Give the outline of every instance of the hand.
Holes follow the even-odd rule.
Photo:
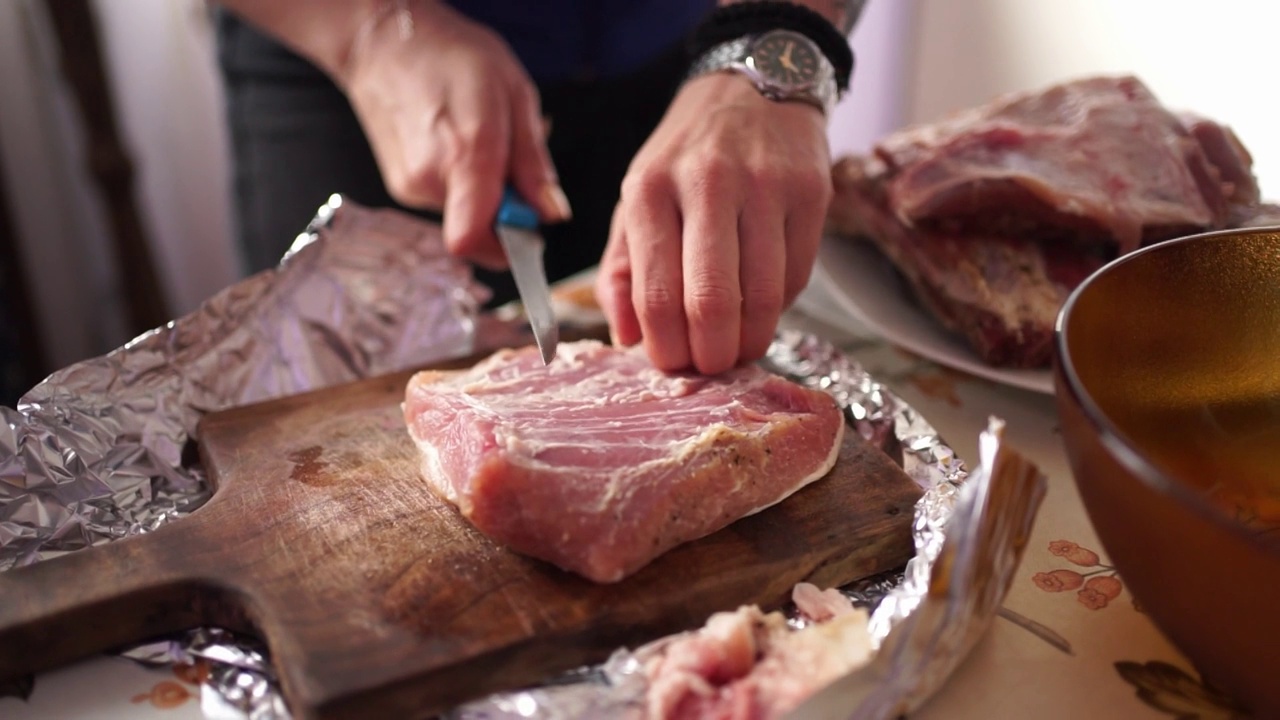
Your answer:
[[[506,266],[506,259],[491,229],[506,180],[551,223],[569,218],[569,205],[559,185],[545,142],[537,90],[506,43],[488,28],[470,21],[441,2],[411,3],[369,21],[352,44],[348,60],[339,79],[366,132],[390,195],[405,206],[444,209],[444,240],[449,251],[496,270]]]
[[[815,259],[832,190],[825,118],[817,108],[798,102],[774,102],[762,97],[746,78],[735,74],[712,74],[687,82],[627,172],[597,282],[597,294],[616,343],[631,345],[641,341],[655,366],[670,371],[692,367],[705,374],[714,374],[765,355],[781,314],[806,285]]]

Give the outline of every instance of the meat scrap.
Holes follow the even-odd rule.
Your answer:
[[[826,620],[792,631],[781,612],[764,613],[755,605],[713,615],[701,629],[659,641],[637,651],[649,684],[646,699],[646,717],[650,720],[765,720],[781,717],[836,678],[869,662],[871,651],[867,612],[835,601],[829,593],[801,583],[792,593],[798,602],[821,600],[828,611],[835,609]]]
[[[552,363],[544,367],[535,347],[501,351],[466,371],[418,373],[408,384],[403,410],[408,429],[421,453],[423,478],[481,532],[516,552],[539,558],[598,582],[617,582],[677,545],[710,534],[740,518],[773,505],[826,474],[836,461],[844,431],[843,415],[832,398],[749,365],[714,377],[659,372],[639,349],[619,350],[594,341],[561,344]]]
[[[1049,364],[1055,316],[1071,291],[1107,261],[1150,243],[1192,233],[1225,228],[1272,215],[1261,202],[1249,152],[1229,128],[1197,115],[1172,113],[1135,77],[1090,77],[1031,92],[1010,94],[937,122],[903,129],[883,139],[870,155],[843,157],[833,168],[835,195],[828,220],[832,234],[864,237],[872,241],[906,278],[920,304],[946,327],[964,339],[990,365],[1031,368]]]
[[[854,612],[855,609],[850,599],[836,588],[820,589],[815,585],[802,581],[793,587],[792,600],[800,614],[809,621],[822,622],[836,617]]]

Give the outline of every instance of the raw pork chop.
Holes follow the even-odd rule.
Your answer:
[[[618,581],[678,544],[709,534],[746,515],[775,504],[826,473],[835,462],[843,434],[843,417],[832,398],[750,366],[713,377],[665,374],[652,367],[640,349],[620,350],[592,341],[561,344],[552,363],[544,368],[535,347],[499,352],[465,372],[419,372],[408,384],[404,409],[408,430],[422,453],[423,476],[480,531],[517,552],[542,559],[601,583]]]

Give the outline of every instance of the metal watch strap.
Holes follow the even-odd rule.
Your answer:
[[[713,47],[695,60],[688,74],[689,78],[727,68],[736,63],[744,62],[748,48],[756,36],[744,36],[720,44]]]
[[[802,101],[815,105],[829,117],[836,102],[838,93],[833,68],[822,52],[815,53],[819,59],[818,76],[803,93],[787,95],[768,85],[760,74],[749,67],[745,62],[752,45],[761,35],[748,35],[724,42],[711,48],[694,61],[685,80],[710,72],[725,71],[735,71],[746,75],[763,95],[775,101]]]

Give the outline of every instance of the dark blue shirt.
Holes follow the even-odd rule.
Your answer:
[[[506,39],[535,81],[543,82],[616,76],[636,69],[673,47],[715,6],[714,0],[453,0],[450,4],[464,14],[492,28]]]

